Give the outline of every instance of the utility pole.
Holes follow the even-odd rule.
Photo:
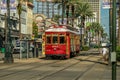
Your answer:
[[[12,52],[12,43],[11,36],[11,32],[10,19],[10,3],[9,5],[10,1],[11,0],[6,0],[7,2],[7,19],[6,28],[7,26],[6,30],[7,28],[6,33],[7,38],[5,44],[5,56],[4,63],[13,63],[14,62]]]
[[[112,80],[116,80],[116,63],[117,65],[116,58],[116,0],[112,0],[112,51],[111,55],[112,67]]]
[[[109,13],[109,36],[110,40],[109,47],[109,60],[108,63],[110,67],[111,65],[111,50],[112,52],[111,48],[112,44],[111,46],[112,42],[112,0],[110,0],[110,4]]]

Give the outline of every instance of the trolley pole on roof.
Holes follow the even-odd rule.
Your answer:
[[[112,0],[112,51],[111,55],[112,67],[112,80],[116,80],[116,63],[117,65],[116,58],[116,0]]]

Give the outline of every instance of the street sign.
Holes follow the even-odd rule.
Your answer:
[[[116,62],[116,52],[112,52],[111,55],[111,62]]]
[[[109,9],[110,7],[110,0],[103,0],[102,3],[102,8],[105,9]]]

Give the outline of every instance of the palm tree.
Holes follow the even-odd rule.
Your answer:
[[[98,45],[99,47],[100,43],[100,39],[102,36],[103,31],[104,31],[102,26],[97,22],[93,22],[92,24],[91,22],[91,27],[94,31],[96,35],[93,36],[96,36],[98,38],[96,42]]]
[[[33,27],[33,31],[32,31],[34,35],[34,38],[37,38],[38,36],[38,27],[36,23],[34,21],[32,25]]]
[[[87,2],[77,2],[76,8],[75,11],[75,17],[79,17],[80,15],[81,19],[81,23],[79,27],[84,28],[84,33],[85,31],[85,18],[88,17],[92,17],[93,15],[93,13],[90,6]],[[81,46],[84,45],[84,35],[81,34],[82,37],[80,38],[82,39],[81,42]]]
[[[62,3],[58,5],[58,9],[61,9],[62,6],[62,23],[63,23],[63,20],[65,16],[65,12],[66,12],[67,22],[68,23],[68,18],[69,18],[69,11],[70,11],[70,6],[72,10],[71,12],[72,12],[72,22],[74,21],[74,9],[75,9],[75,6],[74,6],[75,2],[77,2],[77,0],[62,0]],[[66,10],[66,11],[65,11]],[[73,25],[73,24],[72,25]]]
[[[56,4],[60,3],[61,0],[53,0],[52,2],[53,2],[53,5],[52,5],[52,16],[54,18],[54,7]],[[59,12],[58,12],[58,15],[59,15]],[[60,11],[58,10],[58,11]]]
[[[27,0],[32,3],[33,3],[33,0]]]
[[[72,14],[74,14],[74,3],[75,3],[75,1],[77,1],[77,0],[63,0],[61,1],[61,0],[53,0],[56,1],[56,3],[60,3],[61,2],[61,4],[58,5],[58,9],[61,9],[62,8],[62,23],[63,23],[63,20],[65,16],[65,12],[66,12],[67,18],[68,19],[68,16],[69,16],[69,8],[70,8],[70,6],[72,6],[72,12],[73,12]],[[65,11],[65,10],[67,10]],[[73,2],[74,2],[74,3]],[[68,21],[68,20],[67,20]]]
[[[53,20],[54,21],[57,23],[59,23],[59,18],[61,18],[61,16],[59,15],[54,15]]]
[[[80,15],[81,19],[81,26],[84,27],[85,19],[87,17],[92,17],[93,15],[93,13],[89,4],[85,2],[78,2],[76,8],[75,12],[77,13],[75,13],[76,15],[74,16],[79,17]]]
[[[67,25],[69,23],[69,19],[68,19],[70,15],[69,16],[70,12],[71,11],[72,17],[71,15],[72,19],[72,26],[73,28],[74,18],[75,10],[75,6],[77,2],[76,0],[69,0],[66,4],[66,13],[67,21]],[[71,10],[70,9],[71,7]]]

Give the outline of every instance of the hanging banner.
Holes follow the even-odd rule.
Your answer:
[[[102,8],[105,9],[109,9],[110,7],[110,0],[102,0]]]
[[[0,7],[1,13],[4,13],[2,14],[7,13],[7,0],[0,0],[1,2],[0,3]],[[17,3],[16,5],[16,0],[10,0],[10,4],[9,2],[10,8],[10,12],[15,13],[16,13],[16,9]]]

